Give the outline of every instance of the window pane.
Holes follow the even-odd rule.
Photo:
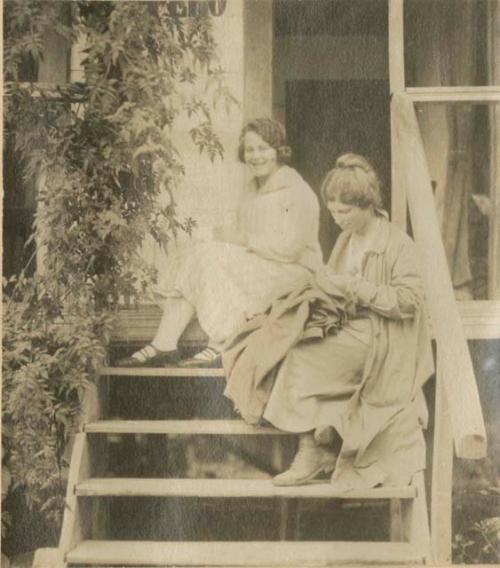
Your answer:
[[[406,0],[404,17],[405,33],[405,63],[406,85],[412,87],[449,86],[483,86],[500,84],[500,33],[500,0]]]
[[[500,299],[500,139],[500,104],[440,103],[421,103],[415,106],[422,135],[434,191],[438,216],[453,283],[457,299],[474,300]]]

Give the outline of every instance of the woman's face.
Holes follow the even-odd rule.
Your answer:
[[[263,139],[259,134],[251,131],[245,133],[244,142],[244,160],[255,178],[262,182],[266,181],[279,167],[277,160],[277,151],[266,142]]]
[[[371,207],[363,209],[355,205],[342,203],[341,201],[332,201],[327,202],[327,207],[331,214],[336,224],[343,230],[353,233],[361,234],[367,226],[373,216],[373,211]]]

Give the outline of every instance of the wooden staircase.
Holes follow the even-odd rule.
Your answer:
[[[213,385],[215,379],[224,380],[221,369],[121,369],[109,367],[102,369],[97,384],[90,390],[86,401],[81,429],[74,442],[66,498],[67,502],[59,548],[59,566],[284,566],[326,566],[344,564],[422,564],[429,560],[430,537],[423,474],[417,475],[412,485],[407,487],[385,488],[339,493],[327,482],[297,487],[275,487],[269,479],[195,479],[108,477],[102,473],[110,437],[161,435],[175,438],[186,436],[255,437],[262,442],[262,447],[279,448],[284,434],[271,427],[252,427],[237,419],[177,419],[174,415],[155,420],[120,420],[108,418],[107,412],[114,393],[113,385],[127,377],[145,386],[151,381],[181,381],[180,389],[188,381],[201,380]],[[111,540],[109,536],[110,522],[106,502],[111,498],[117,499],[144,498],[212,500],[244,499],[245,507],[252,508],[252,499],[279,504],[285,528],[278,533],[281,540],[249,541],[245,537],[245,525],[239,528],[241,541],[177,541]],[[368,542],[295,540],[286,529],[288,515],[298,514],[292,505],[312,503],[325,500],[334,507],[339,503],[350,501],[361,507],[376,503],[387,503],[387,524],[390,528],[390,542]]]
[[[399,189],[400,200],[393,202],[393,219],[405,230],[407,208],[419,254],[423,280],[434,336],[436,352],[436,397],[430,504],[431,532],[429,525],[423,473],[416,475],[410,486],[339,494],[327,483],[293,488],[277,488],[267,479],[196,479],[104,477],[97,472],[106,459],[106,436],[164,435],[172,438],[195,435],[209,435],[217,437],[257,437],[265,448],[268,439],[279,440],[279,433],[271,428],[253,428],[237,420],[180,419],[173,415],[137,420],[115,420],[106,411],[110,384],[128,377],[143,381],[193,380],[206,382],[223,376],[220,370],[149,369],[131,370],[104,368],[95,386],[89,392],[84,405],[82,428],[74,443],[70,469],[64,518],[57,560],[38,564],[42,568],[77,566],[307,566],[350,564],[420,564],[436,562],[440,565],[451,563],[452,458],[480,459],[486,456],[486,437],[478,393],[465,333],[455,300],[436,213],[431,180],[413,103],[417,89],[404,89],[403,48],[390,51],[391,99],[392,184]],[[153,541],[108,539],[109,523],[105,503],[110,497],[118,499],[140,498],[218,500],[237,498],[256,499],[279,502],[285,529],[279,532],[280,540],[244,541],[245,526],[241,526],[241,541]],[[356,502],[366,506],[384,499],[390,504],[387,524],[391,527],[388,542],[300,541],[286,530],[287,517],[293,509],[290,504],[318,500],[334,508],[341,502]],[[142,311],[127,313],[117,329],[125,341],[143,341],[152,337],[159,317]],[[403,28],[403,0],[389,0],[390,43],[402,46],[403,36],[393,31]],[[496,328],[488,337],[498,337]]]

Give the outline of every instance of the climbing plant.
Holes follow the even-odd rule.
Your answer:
[[[180,231],[190,232],[195,221],[178,217],[173,194],[185,174],[182,158],[175,145],[175,130],[187,129],[195,146],[215,161],[224,151],[213,127],[212,114],[217,105],[229,106],[235,102],[224,84],[224,73],[218,62],[211,18],[207,15],[178,16],[168,2],[105,1],[49,2],[34,0],[11,0],[4,5],[5,144],[13,148],[27,181],[37,184],[37,208],[31,240],[37,248],[28,263],[40,262],[34,276],[28,268],[4,282],[3,373],[3,422],[9,426],[8,461],[14,487],[21,488],[30,506],[42,510],[56,528],[61,520],[68,441],[77,426],[82,398],[105,354],[117,298],[146,287],[155,273],[137,254],[148,233],[163,248]],[[68,44],[82,38],[85,43],[83,62],[84,81],[58,85],[46,85],[22,82],[27,70],[36,71],[52,33],[67,39]]]

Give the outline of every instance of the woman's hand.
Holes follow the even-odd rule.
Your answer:
[[[227,226],[218,226],[213,228],[213,236],[215,240],[228,243],[242,246],[246,246],[246,239],[244,234],[233,227]]]
[[[324,266],[316,272],[315,277],[316,281],[320,288],[321,288],[328,293],[332,294],[336,294],[340,293],[346,295],[351,286],[353,278],[350,275],[337,273],[333,271],[331,267],[327,266]]]
[[[367,307],[371,302],[377,291],[377,287],[367,281],[350,274],[340,273],[336,273],[328,266],[324,266],[316,272],[316,281],[321,288],[328,293],[332,294],[341,293],[346,296],[353,296],[357,304]]]

